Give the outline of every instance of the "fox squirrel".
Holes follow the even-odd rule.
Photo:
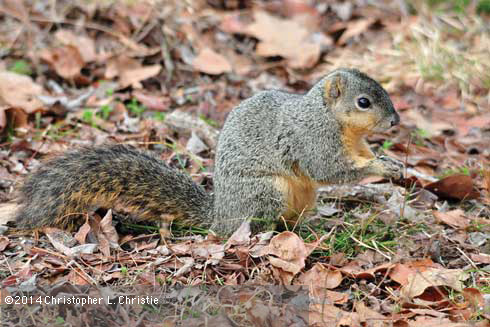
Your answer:
[[[175,219],[185,224],[206,226],[221,234],[230,235],[245,219],[251,219],[253,230],[258,231],[262,224],[252,217],[272,222],[282,216],[287,220],[293,220],[314,205],[316,188],[323,184],[354,182],[371,175],[401,178],[403,163],[388,157],[375,157],[364,138],[367,134],[384,131],[399,123],[399,118],[387,93],[378,83],[360,71],[353,69],[337,69],[320,80],[304,95],[291,94],[275,90],[261,92],[239,104],[229,115],[220,134],[217,147],[214,180],[214,194],[208,193],[184,173],[174,170],[152,155],[124,145],[109,145],[70,151],[44,164],[26,180],[20,191],[20,208],[16,217],[18,226],[29,228],[52,226],[68,228],[79,222],[80,215],[98,207],[122,209],[133,214],[141,221],[156,221],[168,223]]]

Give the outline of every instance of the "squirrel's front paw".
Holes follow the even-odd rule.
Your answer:
[[[400,179],[403,177],[403,173],[404,165],[403,163],[393,158],[386,156],[381,156],[376,159],[381,165],[381,168],[380,175],[386,178]]]

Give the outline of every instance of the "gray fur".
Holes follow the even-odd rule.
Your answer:
[[[239,104],[229,115],[220,134],[217,149],[214,183],[214,196],[207,194],[187,176],[169,168],[165,163],[148,154],[123,146],[109,146],[71,151],[49,162],[28,178],[21,190],[21,208],[17,220],[20,225],[26,227],[39,227],[56,224],[71,211],[84,212],[99,205],[112,206],[119,204],[138,208],[144,219],[157,219],[168,211],[172,214],[181,214],[183,221],[208,226],[212,223],[212,230],[222,234],[231,234],[245,219],[258,218],[275,221],[286,208],[286,197],[275,187],[274,180],[279,176],[295,176],[294,168],[299,168],[304,175],[318,183],[339,183],[352,182],[370,174],[379,173],[380,167],[387,176],[396,176],[400,169],[399,164],[384,158],[378,158],[367,166],[358,168],[346,153],[341,134],[348,123],[345,119],[361,115],[355,101],[359,95],[367,95],[372,102],[371,114],[379,118],[379,123],[372,128],[383,130],[391,126],[391,122],[399,119],[385,90],[376,82],[357,70],[339,69],[322,78],[306,95],[291,94],[275,90],[261,92]],[[338,85],[339,89],[332,89],[326,94],[325,85]],[[260,230],[261,224],[253,223],[254,230]],[[82,198],[71,196],[82,191]],[[108,194],[115,197],[104,198]]]
[[[340,69],[331,73],[316,83],[308,93],[302,96],[274,90],[261,92],[244,101],[229,114],[218,141],[214,181],[215,188],[213,229],[227,233],[233,232],[246,218],[255,217],[276,220],[285,209],[286,205],[283,195],[273,188],[271,179],[276,176],[294,176],[293,165],[298,164],[300,169],[314,180],[323,183],[343,183],[357,181],[371,173],[368,168],[356,168],[345,154],[341,138],[341,124],[337,118],[341,113],[356,111],[353,99],[359,94],[369,94],[375,101],[374,110],[387,119],[396,114],[386,91],[376,82],[359,71],[350,69]],[[334,102],[325,97],[325,85],[328,79],[334,79],[338,77],[342,78],[346,88],[338,101]]]

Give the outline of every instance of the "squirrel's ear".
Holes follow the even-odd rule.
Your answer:
[[[325,98],[334,100],[336,99],[342,94],[344,89],[343,85],[344,83],[343,78],[338,74],[336,74],[326,80],[325,87]]]

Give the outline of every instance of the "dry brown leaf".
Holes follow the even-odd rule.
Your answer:
[[[77,35],[71,31],[65,29],[61,29],[56,31],[54,35],[57,40],[64,45],[76,47],[85,63],[95,61],[97,57],[95,47],[94,40],[85,36]]]
[[[477,254],[472,253],[471,255],[470,253],[470,258],[474,261],[478,263],[490,264],[490,255],[488,254],[481,253]]]
[[[57,228],[49,227],[45,227],[47,228],[43,228],[43,231],[50,241],[54,248],[68,256],[74,256],[70,248],[73,244],[74,239],[65,231],[61,230]]]
[[[126,70],[121,73],[119,81],[122,87],[131,86],[134,88],[141,88],[142,86],[140,82],[149,78],[154,77],[161,71],[161,65],[152,65],[150,66],[142,66],[138,68],[130,70]]]
[[[471,130],[476,128],[485,129],[490,123],[490,114],[480,114],[473,117],[469,118],[465,115],[451,115],[451,119],[456,127],[459,135],[467,135]]]
[[[4,251],[10,243],[10,242],[8,238],[4,236],[0,236],[0,252]]]
[[[4,203],[0,204],[0,225],[4,225],[8,223],[6,222],[14,221],[15,217],[15,215],[19,207],[20,206],[16,203],[11,202],[9,203]]]
[[[169,244],[169,248],[172,252],[173,254],[178,255],[189,255],[191,252],[193,245],[190,241],[186,241],[184,242],[173,244]]]
[[[470,219],[469,219],[464,215],[464,211],[461,209],[457,209],[447,212],[433,211],[433,214],[437,221],[444,223],[454,228],[461,229],[466,229],[470,224]]]
[[[468,278],[461,269],[437,269],[431,268],[421,272],[416,272],[409,276],[408,283],[401,288],[401,295],[410,299],[422,295],[427,288],[439,286],[447,286],[457,291],[462,291],[463,287],[462,281]]]
[[[469,326],[467,322],[453,322],[448,318],[440,318],[424,316],[417,316],[414,321],[410,321],[410,327],[463,327],[467,327]]]
[[[298,278],[298,282],[302,285],[309,285],[312,289],[321,288],[333,289],[339,286],[343,280],[341,272],[337,270],[333,270],[326,268],[322,263],[316,263],[311,269],[305,272]]]
[[[218,244],[207,241],[196,243],[192,248],[192,253],[193,257],[197,257],[206,259],[208,264],[212,264],[215,265],[219,263],[222,258],[223,260],[225,253],[225,246],[222,244]]]
[[[355,36],[359,35],[364,32],[374,23],[375,19],[371,18],[366,18],[362,19],[356,20],[347,23],[347,29],[346,29],[338,40],[338,44],[343,45],[351,38]]]
[[[475,189],[473,181],[471,177],[463,174],[457,174],[448,176],[440,180],[426,185],[424,188],[428,190],[442,198],[448,199],[465,200],[477,199],[479,197],[479,193]]]
[[[160,95],[154,94],[147,92],[137,90],[131,93],[140,103],[146,107],[151,110],[160,111],[164,112],[169,110],[170,102],[171,104],[171,99],[167,96]]]
[[[373,327],[392,327],[392,321],[387,320],[385,316],[369,308],[362,302],[356,302],[354,305],[356,311],[359,316],[359,320],[366,326]]]
[[[485,200],[487,204],[490,204],[490,169],[486,168],[488,169],[483,169],[484,183],[485,181],[484,186],[486,190],[486,195]]]
[[[192,63],[193,67],[197,70],[204,73],[212,75],[218,75],[223,73],[230,72],[232,69],[231,65],[227,59],[223,56],[217,53],[213,50],[209,48],[203,48],[199,53],[194,59]]]
[[[105,74],[105,78],[110,79],[119,76],[119,87],[124,88],[130,86],[134,88],[141,88],[142,86],[140,82],[147,79],[158,75],[162,67],[159,65],[142,66],[138,60],[129,57],[125,55],[121,55],[117,57],[112,58],[108,61]]]
[[[227,249],[233,245],[246,245],[250,244],[251,229],[249,221],[244,221],[239,227],[231,236],[227,241],[225,245],[226,250]]]
[[[433,309],[425,309],[415,308],[411,308],[410,311],[419,315],[426,315],[434,317],[439,317],[443,318],[447,317],[447,314],[442,312],[437,311]]]
[[[112,210],[108,210],[106,214],[100,222],[100,231],[104,234],[108,241],[111,248],[119,248],[119,237],[117,232],[115,228],[112,224]]]
[[[80,71],[84,66],[85,63],[77,47],[71,45],[48,49],[41,51],[40,57],[51,65],[58,75],[66,79],[72,79],[80,75]]]
[[[106,236],[101,232],[100,231],[97,233],[98,247],[100,251],[106,258],[110,256],[110,247],[111,249],[110,243]]]
[[[297,234],[287,231],[279,234],[272,238],[267,250],[265,254],[273,255],[277,258],[270,257],[272,264],[296,275],[305,265],[305,261],[308,254],[309,253],[302,239]]]
[[[257,46],[256,51],[258,55],[267,57],[272,56],[281,56],[285,58],[289,66],[293,68],[310,68],[318,61],[321,51],[321,43],[312,41],[312,33],[304,26],[297,21],[278,18],[264,11],[256,10],[254,13],[254,22],[247,25],[242,24],[236,18],[228,17],[222,26],[223,29],[233,33],[242,33],[254,36],[260,40]],[[329,40],[325,37],[323,41],[329,44]]]
[[[469,306],[473,308],[476,311],[480,310],[480,308],[484,307],[485,303],[485,300],[482,294],[479,289],[473,288],[467,288],[463,289],[462,293]]]
[[[43,107],[42,102],[36,97],[42,94],[43,90],[41,86],[37,84],[28,76],[17,74],[12,72],[0,71],[0,108],[6,109],[9,108],[15,108],[20,109],[27,113],[31,113]],[[0,129],[5,127],[5,120],[2,126],[2,120],[0,117]]]
[[[91,230],[90,224],[89,224],[87,220],[79,229],[75,235],[74,237],[79,243],[80,244],[85,244],[87,235]]]
[[[156,240],[152,242],[145,241],[136,243],[136,246],[134,247],[134,251],[139,252],[143,251],[144,250],[148,250],[155,249],[157,246],[159,241],[157,240]]]
[[[330,327],[345,326],[361,326],[358,314],[352,312],[344,311],[331,304],[323,303],[309,304],[309,311],[305,313],[305,321],[308,321],[309,326],[326,326]]]
[[[389,277],[394,281],[403,286],[407,284],[408,283],[408,279],[411,274],[413,274],[413,269],[404,264],[398,263],[394,265],[394,267],[390,270],[389,275]]]
[[[13,16],[20,20],[25,24],[29,24],[29,12],[22,1],[10,0],[5,0],[1,2],[1,11],[8,13],[8,14]]]
[[[308,256],[309,252],[303,241],[293,232],[286,231],[279,234],[272,238],[270,244],[262,250],[264,255],[269,255],[269,260],[272,266],[273,273],[276,278],[281,281],[281,284],[290,285],[293,278],[297,274],[304,268],[307,255]]]

